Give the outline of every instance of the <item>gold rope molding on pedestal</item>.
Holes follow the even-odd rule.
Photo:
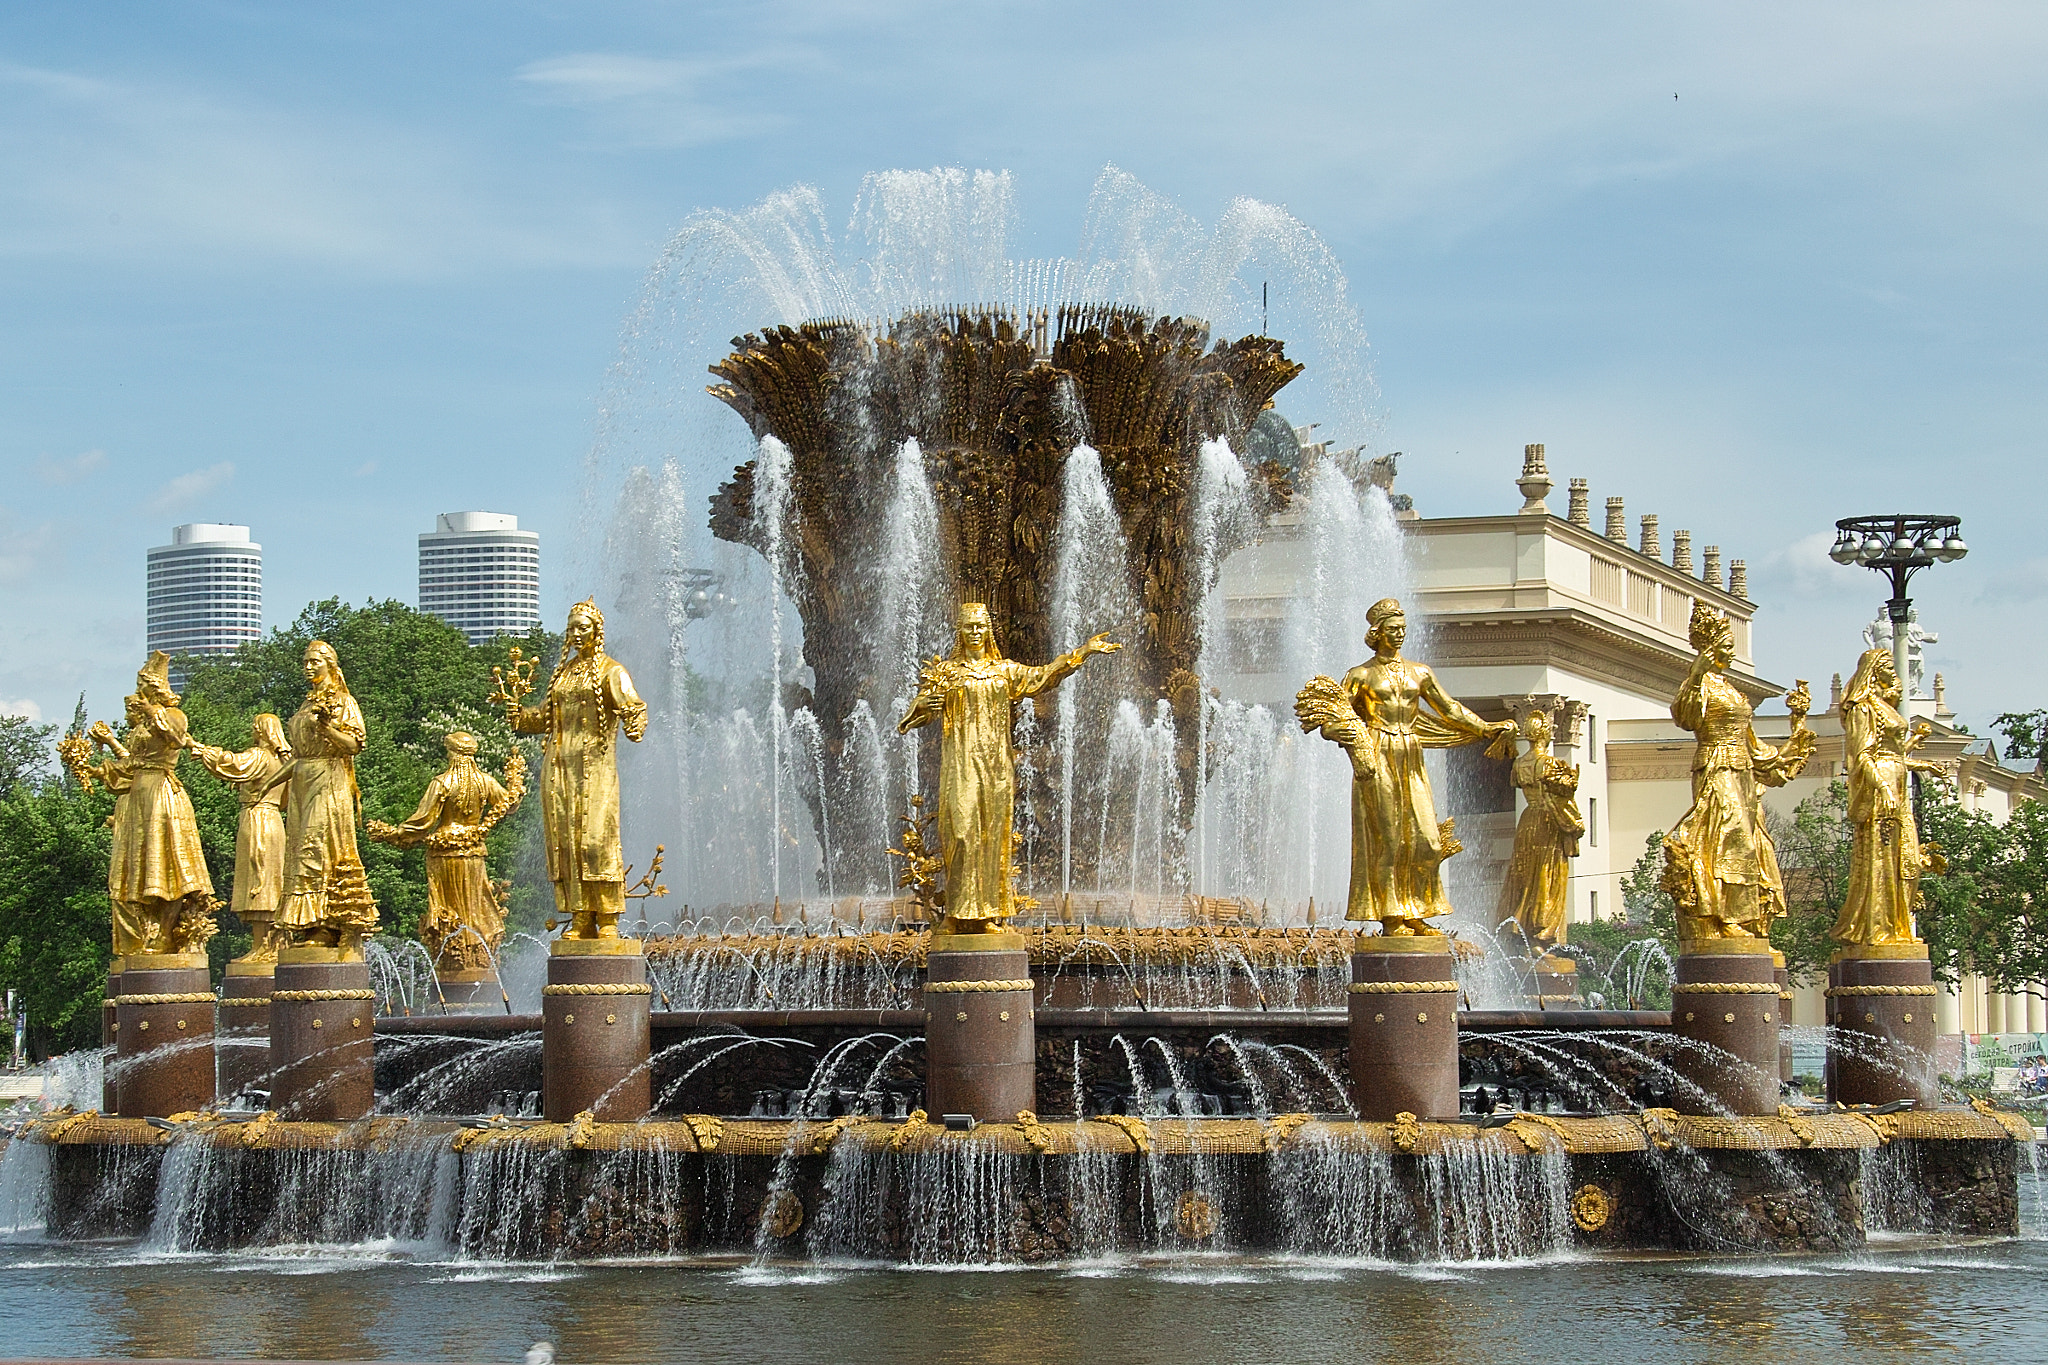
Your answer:
[[[1779,995],[1779,989],[1775,983],[1751,983],[1729,982],[1725,983],[1678,983],[1671,986],[1672,994],[1740,994]]]
[[[1884,996],[1935,996],[1938,989],[1932,984],[1922,985],[1869,985],[1830,987],[1824,993],[1829,997]]]
[[[288,990],[272,992],[271,1001],[294,1002],[308,1002],[350,1000],[373,1000],[377,997],[375,991],[366,989],[336,989],[332,990]]]
[[[271,997],[230,998],[222,998],[217,1003],[222,1008],[246,1008],[267,1007],[271,1002]]]
[[[216,998],[210,991],[189,993],[167,993],[124,995],[116,997],[114,1003],[132,1005],[187,1004],[192,1003],[215,1003]]]
[[[1026,979],[997,979],[926,982],[924,988],[927,992],[940,993],[971,993],[1027,991],[1035,989],[1034,980]]]
[[[612,983],[578,983],[574,984],[551,984],[543,987],[543,996],[650,996],[653,992],[649,984]]]
[[[1347,986],[1347,993],[1358,994],[1441,993],[1456,993],[1460,988],[1456,981],[1417,981],[1413,982],[1354,982]]]

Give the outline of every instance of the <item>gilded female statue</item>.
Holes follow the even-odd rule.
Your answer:
[[[136,678],[136,692],[125,699],[127,732],[124,744],[103,721],[94,723],[89,732],[91,745],[108,750],[114,757],[100,764],[86,763],[84,743],[74,741],[65,756],[81,779],[98,778],[117,798],[112,822],[108,891],[112,907],[112,950],[115,956],[197,953],[214,934],[212,883],[205,862],[195,812],[175,770],[181,751],[189,742],[187,721],[168,679],[169,655],[155,650]]]
[[[273,785],[288,784],[286,814],[285,895],[274,923],[295,944],[338,948],[351,957],[360,950],[361,935],[377,928],[378,912],[369,890],[356,839],[360,800],[354,774],[355,757],[366,743],[366,728],[360,707],[349,691],[333,647],[315,639],[304,650],[302,668],[310,689],[306,700],[288,722],[287,733],[292,758],[271,781]]]
[[[1454,747],[1491,739],[1488,756],[1505,757],[1516,728],[1513,721],[1488,723],[1446,693],[1430,668],[1400,656],[1406,633],[1406,618],[1397,599],[1377,601],[1366,613],[1374,658],[1350,670],[1340,684],[1319,675],[1297,696],[1296,713],[1304,731],[1317,729],[1348,752],[1353,767],[1352,852],[1347,919],[1379,921],[1387,935],[1438,934],[1425,922],[1452,909],[1441,885],[1440,864],[1459,850],[1449,820],[1438,822],[1424,759],[1424,749]]]
[[[274,921],[284,894],[285,852],[284,789],[272,783],[292,757],[282,723],[276,715],[263,712],[252,721],[251,748],[238,752],[194,742],[190,747],[194,757],[214,775],[236,789],[239,802],[235,872],[230,909],[252,931],[252,947],[237,962],[276,962],[278,944]]]
[[[565,938],[618,938],[617,922],[625,904],[625,872],[620,843],[620,801],[614,738],[620,728],[635,743],[646,733],[647,710],[624,667],[604,653],[603,615],[591,600],[572,606],[565,629],[563,654],[540,706],[526,707],[503,689],[492,698],[505,703],[513,731],[545,736],[540,786],[549,873],[559,913],[569,920]]]
[[[478,765],[476,738],[457,730],[444,736],[448,767],[431,780],[414,813],[399,826],[375,820],[368,823],[370,838],[403,847],[426,844],[429,906],[418,932],[438,970],[446,972],[489,968],[504,935],[504,907],[486,872],[486,839],[495,824],[517,807],[524,793],[524,761],[516,746],[508,756],[504,786]]]
[[[1014,912],[1011,866],[1015,777],[1012,744],[1012,706],[1016,701],[1050,690],[1094,655],[1113,653],[1122,647],[1100,635],[1043,666],[1030,666],[1002,657],[995,646],[991,619],[985,603],[965,603],[956,617],[956,649],[949,658],[931,660],[921,671],[919,690],[897,728],[901,734],[940,719],[942,739],[937,824],[944,875],[945,922],[954,929],[976,930],[997,927]]]
[[[1533,711],[1523,729],[1529,748],[1512,762],[1511,780],[1524,794],[1527,804],[1517,823],[1515,841],[1497,913],[1497,923],[1517,922],[1529,943],[1547,948],[1562,943],[1569,910],[1570,887],[1569,860],[1577,855],[1586,824],[1576,799],[1580,768],[1550,754],[1554,728],[1548,714]]]
[[[1919,842],[1911,804],[1910,775],[1915,772],[1945,777],[1948,765],[1910,757],[1930,730],[1923,721],[1910,726],[1898,709],[1902,696],[1891,649],[1875,648],[1864,651],[1841,702],[1848,781],[1848,812],[1853,831],[1852,862],[1847,896],[1831,934],[1840,943],[1866,946],[1918,942],[1913,917],[1919,906],[1921,874],[1937,863],[1934,849]]]
[[[1683,944],[1713,939],[1767,937],[1771,920],[1785,913],[1783,881],[1764,818],[1761,788],[1781,786],[1796,778],[1813,752],[1815,738],[1804,722],[1808,700],[1803,682],[1786,699],[1795,724],[1785,743],[1775,748],[1761,742],[1754,732],[1752,703],[1724,676],[1734,660],[1732,627],[1726,617],[1696,600],[1688,634],[1697,656],[1670,708],[1675,723],[1697,736],[1692,771],[1693,805],[1662,841],[1666,866],[1660,883],[1677,904],[1679,936]]]

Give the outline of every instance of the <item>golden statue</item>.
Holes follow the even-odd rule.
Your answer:
[[[366,827],[372,839],[404,847],[426,844],[429,909],[419,928],[420,937],[440,973],[490,969],[504,934],[505,906],[486,872],[486,838],[496,824],[515,809],[524,795],[525,761],[515,745],[507,759],[503,786],[478,765],[475,736],[457,730],[444,736],[448,768],[431,780],[414,813],[399,826],[372,819]]]
[[[1783,882],[1764,816],[1760,788],[1781,786],[1797,777],[1813,752],[1815,736],[1804,724],[1809,698],[1803,681],[1785,698],[1795,722],[1785,744],[1774,748],[1756,738],[1751,701],[1724,676],[1734,659],[1732,626],[1726,616],[1695,600],[1688,638],[1698,654],[1670,708],[1675,723],[1697,736],[1692,769],[1693,805],[1664,838],[1665,868],[1660,882],[1676,903],[1681,945],[1712,939],[1767,937],[1771,920],[1785,913]]]
[[[1577,856],[1586,824],[1576,799],[1580,768],[1550,754],[1554,728],[1547,713],[1532,711],[1523,729],[1529,748],[1512,763],[1511,780],[1524,794],[1527,804],[1517,823],[1515,841],[1497,912],[1497,923],[1517,922],[1530,945],[1548,948],[1563,943],[1569,915],[1570,887],[1569,860]]]
[[[361,709],[349,691],[333,647],[315,639],[304,650],[302,668],[309,685],[308,696],[286,727],[293,758],[272,778],[272,785],[288,784],[286,818],[285,896],[274,923],[296,945],[337,948],[349,960],[360,954],[361,935],[376,928],[379,914],[370,893],[356,840],[360,801],[353,765],[367,738]]]
[[[1320,674],[1301,689],[1295,710],[1303,731],[1318,730],[1347,751],[1353,767],[1351,874],[1346,918],[1379,921],[1387,935],[1438,934],[1425,921],[1452,909],[1441,886],[1440,863],[1460,850],[1450,820],[1437,821],[1423,750],[1454,747],[1490,739],[1488,756],[1505,757],[1517,727],[1512,720],[1489,724],[1447,694],[1429,667],[1400,657],[1407,621],[1397,600],[1388,598],[1369,608],[1367,643],[1375,649],[1374,658],[1350,670],[1340,684]]]
[[[1917,772],[1945,778],[1947,764],[1910,757],[1931,730],[1924,720],[1909,725],[1898,709],[1903,696],[1890,648],[1865,650],[1841,702],[1848,781],[1848,812],[1853,831],[1853,853],[1847,897],[1831,933],[1843,945],[1869,945],[1918,943],[1913,917],[1920,905],[1922,872],[1942,867],[1937,850],[1920,844],[1911,805],[1910,773]]]
[[[96,777],[117,799],[112,819],[108,892],[112,907],[112,953],[116,956],[198,953],[217,930],[210,913],[214,902],[194,809],[174,771],[182,749],[190,742],[186,717],[168,679],[169,655],[155,650],[137,677],[135,693],[125,698],[127,730],[125,745],[103,721],[89,729],[90,747],[107,749],[114,757],[100,764],[90,763],[86,737],[74,736],[60,748],[82,786]]]
[[[515,652],[511,678],[501,677],[491,700],[505,704],[513,731],[545,735],[540,787],[548,865],[558,912],[570,921],[563,937],[615,939],[626,896],[625,873],[620,844],[620,800],[613,735],[620,728],[635,743],[646,733],[647,711],[624,667],[604,653],[603,615],[590,599],[572,606],[565,629],[563,656],[547,685],[544,703],[528,708],[519,701],[531,686]]]
[[[940,719],[942,739],[937,820],[939,855],[943,863],[945,924],[958,932],[998,928],[1014,911],[1011,831],[1015,792],[1012,704],[1055,687],[1092,655],[1113,653],[1122,647],[1098,634],[1078,648],[1040,667],[1002,658],[996,647],[989,610],[984,603],[965,603],[958,609],[955,653],[929,661],[921,671],[918,691],[897,729],[901,734]]]
[[[284,892],[285,853],[284,790],[272,783],[292,757],[282,723],[276,715],[264,712],[252,720],[251,748],[238,752],[194,742],[190,746],[193,756],[213,774],[237,790],[239,802],[235,871],[230,909],[251,930],[252,948],[235,961],[249,963],[275,963],[280,942],[274,923]]]

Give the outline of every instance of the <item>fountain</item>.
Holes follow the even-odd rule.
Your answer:
[[[958,234],[923,272],[905,268],[916,178],[872,186],[870,287],[800,242],[778,258],[752,219],[694,223],[673,257],[745,255],[775,306],[708,363],[747,443],[704,507],[709,472],[664,459],[622,470],[603,572],[646,699],[610,654],[594,601],[571,612],[567,656],[545,687],[515,666],[491,700],[547,745],[539,779],[561,937],[551,940],[537,1009],[372,1015],[401,967],[425,980],[438,964],[310,943],[283,948],[269,993],[269,1068],[228,1088],[268,1107],[232,1110],[129,1086],[142,1012],[171,1010],[144,954],[117,962],[118,1113],[59,1110],[19,1128],[0,1157],[0,1187],[53,1237],[144,1236],[166,1251],[402,1237],[479,1259],[700,1253],[979,1262],[1221,1250],[1422,1259],[1506,1259],[1577,1248],[1855,1249],[1877,1224],[1951,1234],[2012,1233],[2022,1120],[1980,1104],[1820,1109],[1780,1093],[1780,986],[1766,939],[1699,928],[1674,966],[1674,1011],[1573,1008],[1562,959],[1500,949],[1488,885],[1447,935],[1425,923],[1476,889],[1437,868],[1459,852],[1460,792],[1422,748],[1509,738],[1516,724],[1466,711],[1403,648],[1401,535],[1370,461],[1298,442],[1270,403],[1304,368],[1264,329],[1229,328],[1226,280],[1177,290],[1088,262],[991,264]],[[1283,699],[1232,694],[1217,582],[1223,562],[1280,515],[1298,520],[1308,549],[1272,650],[1304,688],[1289,726]],[[690,852],[662,886],[620,859],[652,834]],[[1231,231],[1302,246],[1283,214],[1239,205]],[[1093,236],[1134,249],[1112,220],[1135,192],[1112,179]],[[1502,963],[1535,959],[1543,981],[1501,985]],[[680,907],[657,927],[644,897],[666,889]],[[220,1002],[235,1022],[257,1010],[254,993]],[[657,368],[646,354],[626,365],[629,388]],[[1890,984],[1867,954],[1855,985]],[[1369,628],[1375,658],[1345,674]]]

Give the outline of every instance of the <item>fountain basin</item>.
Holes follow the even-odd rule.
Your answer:
[[[1697,1118],[1662,1109],[1629,1116],[1513,1115],[1498,1123],[1368,1123],[1299,1114],[1232,1120],[1103,1118],[1077,1123],[986,1124],[961,1134],[922,1120],[757,1121],[699,1115],[635,1124],[493,1122],[375,1118],[349,1123],[199,1121],[171,1128],[92,1115],[56,1115],[26,1125],[13,1141],[43,1145],[50,1155],[49,1236],[64,1238],[143,1235],[166,1247],[201,1249],[398,1235],[447,1241],[463,1255],[531,1257],[747,1251],[776,1256],[879,1256],[938,1261],[1036,1260],[1119,1250],[1266,1249],[1418,1259],[1518,1256],[1578,1248],[1774,1251],[1854,1249],[1876,1228],[1959,1236],[2016,1233],[2019,1119],[1970,1107],[1878,1116],[1820,1111],[1749,1120]]]

